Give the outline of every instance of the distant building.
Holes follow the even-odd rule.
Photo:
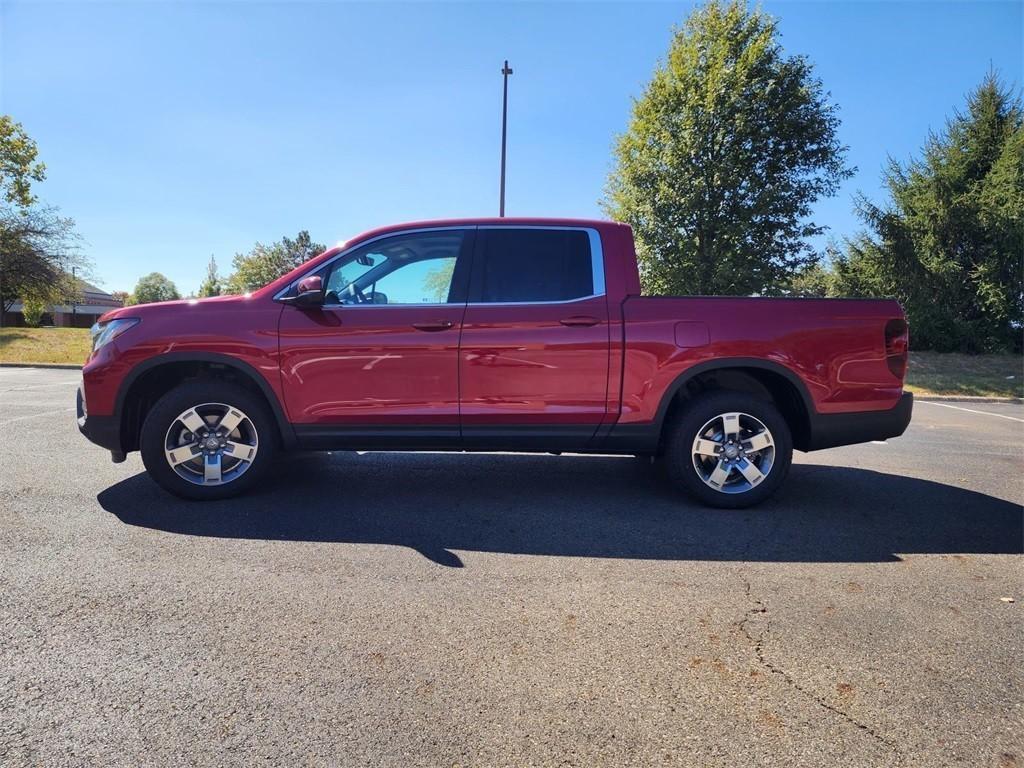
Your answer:
[[[62,327],[89,327],[103,314],[113,309],[123,306],[123,302],[104,291],[84,281],[79,279],[81,301],[71,304],[48,306],[40,324]],[[4,313],[2,325],[12,327],[25,327],[22,302],[18,301],[13,304],[10,311]]]

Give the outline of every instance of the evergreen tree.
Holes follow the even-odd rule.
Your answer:
[[[930,135],[920,157],[903,164],[891,159],[884,174],[891,201],[882,207],[861,196],[857,208],[869,231],[849,241],[844,254],[835,264],[837,292],[849,295],[888,295],[900,299],[910,319],[912,344],[917,348],[969,352],[1004,351],[1020,347],[1024,312],[1024,278],[1021,273],[1024,250],[1024,113],[1019,99],[992,72],[968,98],[966,112],[955,112],[941,133]]]
[[[216,261],[212,254],[207,269],[207,274],[196,295],[201,298],[217,296],[221,295],[222,289],[221,279],[218,273]]]

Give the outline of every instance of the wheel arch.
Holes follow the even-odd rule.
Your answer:
[[[153,357],[136,365],[120,384],[115,403],[115,411],[125,453],[139,448],[139,435],[146,411],[159,397],[185,381],[205,376],[232,381],[260,395],[269,408],[277,425],[282,444],[286,449],[295,444],[294,431],[276,394],[264,377],[250,364],[238,358],[223,354],[206,352],[172,352]]]
[[[783,415],[792,434],[793,446],[799,450],[808,450],[811,443],[811,418],[815,411],[812,399],[804,383],[796,373],[782,364],[756,358],[720,358],[695,365],[680,374],[664,392],[657,411],[656,424],[660,446],[666,424],[670,421],[675,410],[684,407],[687,401],[707,391],[720,390],[731,390],[747,392],[772,401]]]

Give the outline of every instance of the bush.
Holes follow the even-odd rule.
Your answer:
[[[39,327],[43,316],[46,310],[46,305],[43,301],[33,298],[24,299],[23,306],[23,315],[25,323],[28,327]]]

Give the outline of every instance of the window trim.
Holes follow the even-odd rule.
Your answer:
[[[593,227],[549,225],[499,224],[478,225],[478,230],[492,230],[496,229],[519,230],[577,231],[586,232],[590,246],[593,292],[588,295],[562,300],[514,302],[468,302],[467,307],[535,306],[569,304],[599,298],[606,296],[605,269],[602,244],[599,232]],[[474,261],[477,254],[474,252]]]
[[[574,303],[606,296],[605,265],[600,234],[596,228],[583,226],[510,224],[466,225],[451,225],[432,227],[422,227],[385,233],[354,244],[346,248],[308,272],[302,274],[274,295],[273,300],[278,302],[289,293],[299,281],[326,269],[337,260],[379,240],[403,235],[442,231],[462,230],[468,233],[483,230],[503,229],[569,231],[581,231],[587,233],[590,245],[593,288],[593,294],[565,300],[521,302],[474,302],[403,304],[388,305],[384,304],[324,304],[323,308],[329,309],[342,308],[348,309],[367,308],[378,309],[390,307],[483,307],[553,305]],[[471,262],[476,260],[475,246],[470,256]]]

